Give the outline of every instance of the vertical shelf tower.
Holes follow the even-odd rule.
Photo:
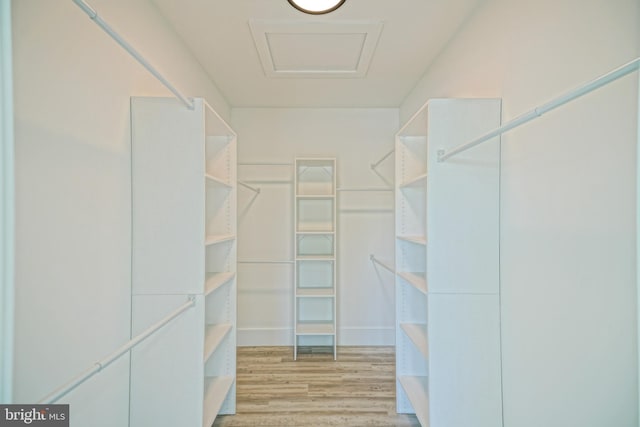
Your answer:
[[[500,101],[488,99],[437,99],[428,101],[396,134],[396,343],[397,413],[415,413],[422,427],[443,427],[464,426],[491,427],[502,426],[499,263],[499,195],[500,143],[498,138],[446,162],[438,162],[438,151],[452,148],[498,126],[500,122]]]
[[[173,98],[140,98],[131,100],[132,116],[132,331],[135,335],[163,317],[190,297],[196,305],[132,351],[130,426],[211,426],[217,414],[235,414],[236,329],[236,134],[203,99],[195,99],[192,111]]]
[[[336,158],[295,158],[294,185],[295,192],[294,209],[294,254],[295,260],[294,279],[294,360],[297,359],[299,345],[332,345],[335,360],[337,356],[337,324],[336,320],[337,296],[336,251],[337,232],[336,225]]]

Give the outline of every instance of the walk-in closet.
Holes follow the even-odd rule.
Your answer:
[[[65,425],[75,427],[401,426],[410,427],[638,427],[640,423],[639,280],[640,2],[636,0],[400,0],[0,0],[0,425]]]

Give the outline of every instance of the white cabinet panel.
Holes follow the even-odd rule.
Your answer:
[[[198,296],[194,307],[186,311],[132,351],[131,360],[131,385],[130,426],[147,426],[151,425],[159,427],[188,426],[200,426],[202,418],[202,395],[201,384],[193,378],[202,378],[204,374],[202,361],[204,328],[201,320],[204,314],[204,302],[202,296]],[[182,295],[139,295],[133,297],[132,306],[133,336],[139,334],[185,302],[186,298]],[[158,408],[171,408],[171,410],[158,410]]]
[[[496,427],[502,424],[500,330],[499,299],[498,295],[467,295],[439,294],[429,296],[429,362],[430,414],[433,426],[460,427]]]

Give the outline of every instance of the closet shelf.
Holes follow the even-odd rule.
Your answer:
[[[234,376],[222,376],[220,377],[205,377],[203,411],[203,427],[210,427],[213,423],[218,413],[234,382]]]
[[[421,292],[426,295],[428,290],[427,282],[426,280],[425,273],[403,272],[398,272],[397,275],[402,279],[415,288]]]
[[[303,261],[333,261],[335,260],[335,256],[331,255],[298,255],[297,257],[296,255],[296,260]]]
[[[223,273],[207,273],[205,283],[205,296],[207,296],[222,286],[230,282],[235,276],[236,272],[225,272]]]
[[[402,189],[412,187],[424,186],[426,184],[427,180],[427,173],[425,173],[420,175],[406,181],[398,187]]]
[[[426,360],[428,359],[428,344],[426,328],[426,324],[410,323],[400,323],[401,328],[419,350]]]
[[[205,364],[215,351],[226,335],[230,332],[232,328],[232,324],[228,323],[223,324],[219,324],[207,325],[205,331],[204,357]]]
[[[299,344],[311,345],[331,340],[335,360],[337,356],[336,316],[337,308],[337,261],[336,257],[337,225],[336,158],[296,158],[294,180],[295,200],[293,204],[294,214],[294,255],[294,336],[294,360],[296,360]]]
[[[308,287],[310,288],[296,288],[296,297],[331,297],[335,296],[335,292],[333,288],[314,288]]]
[[[397,235],[396,237],[401,240],[412,243],[422,245],[426,245],[427,241],[425,236],[417,235]]]
[[[296,234],[301,235],[321,235],[319,236],[327,235],[331,235],[335,234],[335,231],[296,231]]]
[[[333,228],[314,227],[304,226],[306,227],[299,227],[296,229],[296,233],[299,234],[334,234],[335,232]]]
[[[429,412],[428,381],[428,377],[424,376],[400,376],[398,379],[408,398],[413,408],[420,423],[424,427],[429,426]]]
[[[206,236],[205,241],[205,246],[208,246],[216,244],[221,243],[235,239],[235,235],[231,234],[222,234],[220,235],[210,235]]]
[[[296,198],[299,199],[307,199],[332,200],[336,198],[335,194],[296,194]]]
[[[326,323],[320,322],[316,323],[306,322],[298,322],[296,329],[296,335],[335,335],[335,329],[333,323]]]
[[[216,185],[222,186],[228,189],[232,189],[233,185],[230,184],[224,180],[210,174],[205,174],[205,178],[207,183],[215,184]]]

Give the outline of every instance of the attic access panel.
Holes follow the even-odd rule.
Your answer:
[[[249,23],[255,45],[265,73],[268,77],[283,78],[361,78],[367,74],[384,23],[366,21],[329,23],[317,22],[308,22],[304,23],[294,22],[264,21],[251,20]]]

